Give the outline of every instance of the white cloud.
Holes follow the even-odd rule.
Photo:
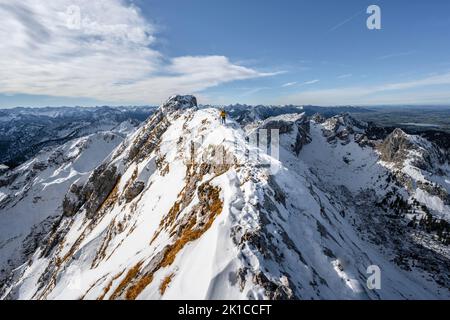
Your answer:
[[[305,91],[282,98],[282,103],[303,104],[333,105],[352,104],[374,104],[405,103],[439,103],[450,99],[450,92],[448,88],[438,91],[434,90],[432,95],[430,92],[418,92],[420,91],[411,92],[411,89],[415,89],[436,86],[446,86],[450,85],[450,73],[445,73],[411,81],[400,82],[369,86],[358,86]]]
[[[0,2],[0,14],[2,18],[0,22],[0,93],[13,94],[17,93],[72,97],[87,97],[107,101],[120,101],[144,103],[159,103],[174,93],[194,93],[230,81],[274,75],[276,73],[264,73],[231,63],[225,56],[205,56],[165,57],[154,48],[156,29],[142,17],[138,8],[121,0],[64,0],[52,1],[30,0],[11,0]],[[68,28],[68,8],[74,5],[80,8],[81,20],[80,29]]]
[[[289,87],[297,84],[299,82],[290,82],[283,84],[282,87]]]
[[[354,76],[351,74],[343,74],[341,75],[340,75],[336,78],[340,79],[343,79],[348,78]]]

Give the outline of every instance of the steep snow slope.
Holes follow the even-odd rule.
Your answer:
[[[407,229],[409,216],[393,216],[401,202],[390,198],[400,195],[411,201],[406,187],[387,182],[395,175],[380,160],[373,143],[364,136],[365,125],[343,115],[324,121],[309,120],[304,114],[281,115],[248,125],[244,129],[232,120],[224,126],[218,123],[218,110],[210,108],[198,110],[193,96],[174,96],[160,108],[141,128],[126,139],[87,177],[74,183],[61,202],[64,216],[53,230],[47,233],[28,262],[17,269],[3,287],[2,299],[272,299],[332,299],[449,298],[449,253],[444,245],[418,227]],[[280,136],[279,160],[267,155],[251,143],[253,139],[272,142],[279,138],[272,129],[278,129]],[[368,290],[366,269],[372,265],[380,266],[382,281],[380,290]]]
[[[99,133],[72,140],[61,146],[42,151],[38,156],[22,165],[0,178],[0,271],[0,280],[9,275],[10,269],[24,262],[36,249],[41,238],[49,231],[52,226],[61,216],[61,200],[75,181],[84,181],[95,167],[102,162],[105,158],[123,139],[122,135],[115,133]]]
[[[414,196],[419,189],[409,190],[395,179],[395,172],[379,159],[377,150],[366,144],[358,133],[350,134],[350,139],[347,137],[327,143],[329,139],[329,123],[319,123],[312,121],[311,128],[312,142],[304,147],[299,156],[302,161],[294,164],[310,179],[310,184],[324,192],[325,197],[331,200],[331,205],[336,208],[335,216],[343,218],[347,225],[338,228],[341,232],[350,228],[357,237],[351,241],[362,249],[366,258],[370,257],[371,264],[380,266],[384,278],[383,286],[392,285],[392,293],[386,295],[386,286],[377,292],[383,298],[425,298],[431,296],[449,296],[449,262],[450,252],[447,245],[443,244],[419,228],[411,227],[411,219],[416,216],[418,222],[424,215],[421,205]],[[406,278],[413,280],[418,287],[408,293],[411,284]],[[404,203],[404,207],[398,205],[396,197],[400,197]],[[431,281],[436,281],[438,285],[430,285]],[[428,193],[424,199],[433,198]],[[360,260],[354,256],[348,260]],[[432,212],[439,217],[441,212]],[[428,293],[422,291],[427,288]],[[382,264],[379,259],[385,260]],[[360,273],[365,273],[361,268]],[[353,132],[359,131],[353,128]]]

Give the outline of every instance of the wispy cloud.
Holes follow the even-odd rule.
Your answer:
[[[283,84],[282,87],[288,87],[296,85],[298,82],[290,82]]]
[[[299,87],[307,85],[311,85],[319,82],[321,80],[317,79],[315,79],[313,80],[307,81],[299,83],[300,82],[296,82],[298,81],[285,83],[280,87],[292,87],[294,86]]]
[[[272,76],[278,73],[262,72],[234,63],[224,56],[195,56],[167,57],[154,48],[157,37],[156,27],[144,19],[137,7],[124,0],[87,1],[83,0],[67,0],[51,1],[29,0],[25,1],[11,0],[6,3],[0,2],[0,14],[2,18],[0,25],[0,93],[17,94],[30,94],[71,97],[87,97],[105,101],[158,103],[175,93],[194,93],[226,82],[254,78]],[[67,26],[69,17],[67,9],[74,5],[80,7],[81,19],[80,28],[74,29]]]
[[[283,98],[281,103],[306,104],[333,105],[352,104],[402,103],[431,103],[442,102],[450,100],[450,72],[438,75],[430,76],[411,81],[399,82],[368,86],[359,86],[303,91]],[[435,86],[444,86],[445,88],[435,90],[430,95],[430,91],[418,90]],[[414,92],[410,91],[415,88]]]
[[[313,80],[308,81],[301,83],[304,85],[309,85],[314,84],[320,82],[320,81],[319,79],[315,79]]]
[[[408,56],[412,55],[416,53],[416,51],[409,51],[405,52],[393,53],[381,56],[376,59],[379,60],[384,60],[388,59],[401,57]]]
[[[343,79],[348,78],[353,76],[353,75],[349,73],[350,74],[343,74],[336,77],[339,79]]]

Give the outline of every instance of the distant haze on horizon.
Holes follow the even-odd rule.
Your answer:
[[[430,105],[406,105],[401,104],[395,105],[332,105],[312,105],[290,104],[279,105],[273,104],[249,104],[241,103],[219,104],[207,103],[209,104],[204,104],[200,101],[198,106],[206,107],[210,106],[216,108],[238,106],[236,105],[252,107],[262,106],[273,107],[285,107],[289,106],[296,107],[335,108],[349,108],[373,110],[384,109],[389,109],[392,111],[406,109],[415,109],[423,111],[429,109],[434,111],[439,110],[450,110],[450,104],[446,105],[442,104]],[[108,107],[111,108],[156,108],[160,106],[155,104],[141,105],[131,105],[111,104],[89,105],[70,105],[62,104],[60,105],[48,105],[38,106],[28,105],[6,106],[0,106],[0,110],[25,109],[68,108],[84,108],[88,109]]]

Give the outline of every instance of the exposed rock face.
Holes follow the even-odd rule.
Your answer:
[[[378,149],[380,153],[380,156],[383,161],[394,163],[398,167],[402,166],[406,160],[409,160],[411,164],[423,170],[433,171],[433,164],[441,164],[445,161],[446,157],[439,149],[439,148],[432,143],[420,137],[408,135],[402,130],[397,128],[379,145]]]
[[[280,135],[287,134],[293,134],[295,137],[295,141],[292,145],[292,149],[295,154],[298,155],[305,144],[309,143],[311,140],[309,133],[310,128],[309,126],[309,122],[306,116],[302,113],[303,114],[287,114],[268,118],[258,127],[262,129],[266,129],[270,132],[271,129],[278,129]]]
[[[80,186],[73,184],[63,200],[63,214],[66,216],[72,216],[77,213],[80,208],[84,205],[86,211],[86,215],[88,218],[92,218],[108,197],[118,182],[120,176],[115,166],[108,166],[104,164],[100,166],[93,172],[84,186]]]
[[[402,130],[397,128],[380,144],[378,150],[380,151],[381,159],[387,162],[393,162],[398,165],[402,165],[406,159],[408,155],[410,150],[414,147],[413,143],[408,139],[408,135]]]
[[[297,299],[293,293],[292,289],[289,286],[289,282],[285,278],[286,284],[278,284],[271,281],[261,272],[258,272],[253,278],[253,282],[258,285],[262,287],[265,291],[266,296],[271,300],[284,300]]]
[[[159,111],[151,118],[147,122],[144,126],[144,128],[139,134],[132,142],[129,148],[128,155],[126,159],[127,162],[131,162],[134,161],[138,162],[153,151],[157,147],[159,139],[169,126],[169,122],[165,118],[163,112]]]
[[[167,102],[162,105],[161,110],[161,111],[166,112],[171,112],[176,111],[181,109],[196,108],[197,106],[197,100],[195,96],[189,95],[182,96],[180,95],[176,95],[171,97],[170,97]]]
[[[298,124],[297,129],[297,134],[294,146],[293,145],[293,150],[297,156],[298,156],[304,145],[308,144],[311,140],[311,138],[309,135],[309,130],[310,130],[308,121],[301,123]]]
[[[86,194],[90,194],[85,206],[87,218],[92,218],[108,197],[111,193],[118,182],[120,175],[117,171],[117,168],[113,165],[108,167],[100,173],[92,176],[91,177],[83,191]]]
[[[73,216],[81,207],[85,200],[85,199],[82,194],[83,188],[82,186],[78,186],[77,184],[72,184],[67,194],[65,195],[62,206],[63,210],[63,214],[68,217]]]
[[[350,142],[349,138],[351,134],[358,133],[364,133],[366,128],[367,128],[367,124],[361,121],[356,120],[348,114],[342,114],[330,118],[323,122],[324,126],[324,134],[327,138],[328,142],[334,143],[339,139],[344,145]]]
[[[172,97],[160,107],[154,115],[148,119],[144,126],[144,128],[132,143],[128,152],[127,162],[135,161],[139,161],[147,156],[157,147],[159,139],[167,129],[170,124],[167,120],[166,115],[180,110],[192,108],[197,108],[197,101],[195,97],[190,95],[184,96],[177,95]]]
[[[355,142],[359,144],[361,147],[365,147],[368,146],[373,147],[375,146],[375,142],[369,139],[366,134],[357,134],[359,133],[355,134]]]
[[[127,202],[129,202],[131,201],[139,195],[143,190],[145,186],[145,183],[141,181],[133,181],[130,185],[125,191],[124,196]]]
[[[318,124],[325,122],[326,120],[326,118],[321,114],[317,113],[315,114],[311,117],[311,120],[315,121],[313,122],[320,123]]]

